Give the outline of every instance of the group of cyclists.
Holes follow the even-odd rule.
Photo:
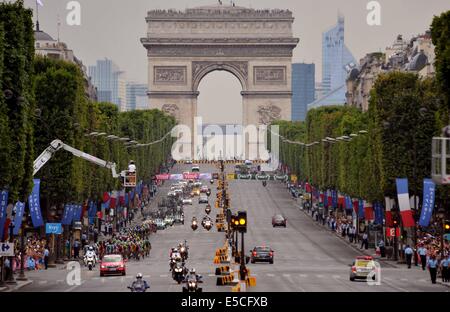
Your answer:
[[[93,247],[97,249],[100,260],[104,255],[113,254],[121,254],[124,259],[134,259],[138,261],[150,255],[151,247],[150,238],[151,228],[151,224],[145,224],[121,230],[118,234],[114,234],[110,239],[98,243]]]

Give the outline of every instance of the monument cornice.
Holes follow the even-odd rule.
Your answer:
[[[216,44],[227,45],[246,44],[244,45],[253,44],[266,44],[289,45],[295,45],[295,46],[299,43],[299,39],[290,37],[282,38],[284,37],[270,38],[166,38],[155,38],[157,37],[151,38],[147,37],[145,38],[141,38],[141,42],[144,46],[161,45],[165,44],[178,45],[188,45],[209,44],[207,45]]]
[[[181,45],[169,44],[163,44],[159,45],[146,45],[148,57],[246,57],[244,58],[253,57],[292,57],[293,51],[296,45],[292,44],[288,45],[272,44],[235,45],[211,44],[198,45],[179,44]]]
[[[183,98],[188,97],[197,98],[200,92],[196,91],[148,91],[147,94],[149,98],[164,98],[183,97]]]
[[[282,97],[291,98],[292,96],[292,92],[290,91],[242,91],[241,94],[244,97],[262,97],[267,98],[274,97],[278,98]]]

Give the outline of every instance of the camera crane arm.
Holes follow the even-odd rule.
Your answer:
[[[54,140],[35,160],[33,166],[33,176],[48,162],[55,153],[62,149],[67,151],[77,157],[81,158],[97,165],[101,167],[107,168],[111,170],[113,178],[118,178],[123,175],[116,172],[116,163],[110,162],[103,160],[74,148],[64,143],[60,140]]]

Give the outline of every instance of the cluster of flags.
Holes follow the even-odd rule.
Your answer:
[[[383,220],[388,227],[393,227],[393,216],[392,211],[396,204],[396,200],[387,196],[384,203],[380,202],[371,203],[361,199],[354,199],[347,195],[341,194],[334,190],[327,190],[324,192],[320,192],[308,183],[304,183],[305,192],[311,193],[323,203],[324,207],[335,209],[341,207],[350,213],[354,213],[361,219],[372,221],[376,224],[383,224]],[[417,224],[414,219],[414,214],[412,209],[414,205],[412,200],[409,195],[408,188],[408,179],[402,178],[396,179],[398,206],[403,228],[413,227]],[[430,220],[434,210],[435,194],[435,185],[433,181],[429,179],[425,179],[423,183],[423,202],[419,225],[425,227],[429,226]]]

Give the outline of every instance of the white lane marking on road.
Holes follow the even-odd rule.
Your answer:
[[[399,280],[403,281],[407,281],[409,280],[405,278],[403,278]]]
[[[300,277],[305,278],[309,276],[306,274],[299,274]]]
[[[317,274],[316,277],[318,278],[322,278],[325,276],[323,275]]]
[[[269,273],[267,273],[267,276],[269,277],[273,277],[276,275]]]
[[[75,285],[63,291],[66,292],[71,292],[78,287],[82,286],[85,282],[86,281],[81,281],[81,284],[79,285]]]
[[[284,277],[290,277],[292,275],[290,274],[283,274]]]
[[[168,275],[167,274],[163,274],[159,276],[162,278],[168,277]]]
[[[217,276],[214,274],[210,274],[207,276],[212,277]]]
[[[340,279],[342,277],[339,275],[333,275],[332,277],[336,279]]]
[[[41,281],[38,283],[41,285],[46,284],[49,282],[46,280]]]

